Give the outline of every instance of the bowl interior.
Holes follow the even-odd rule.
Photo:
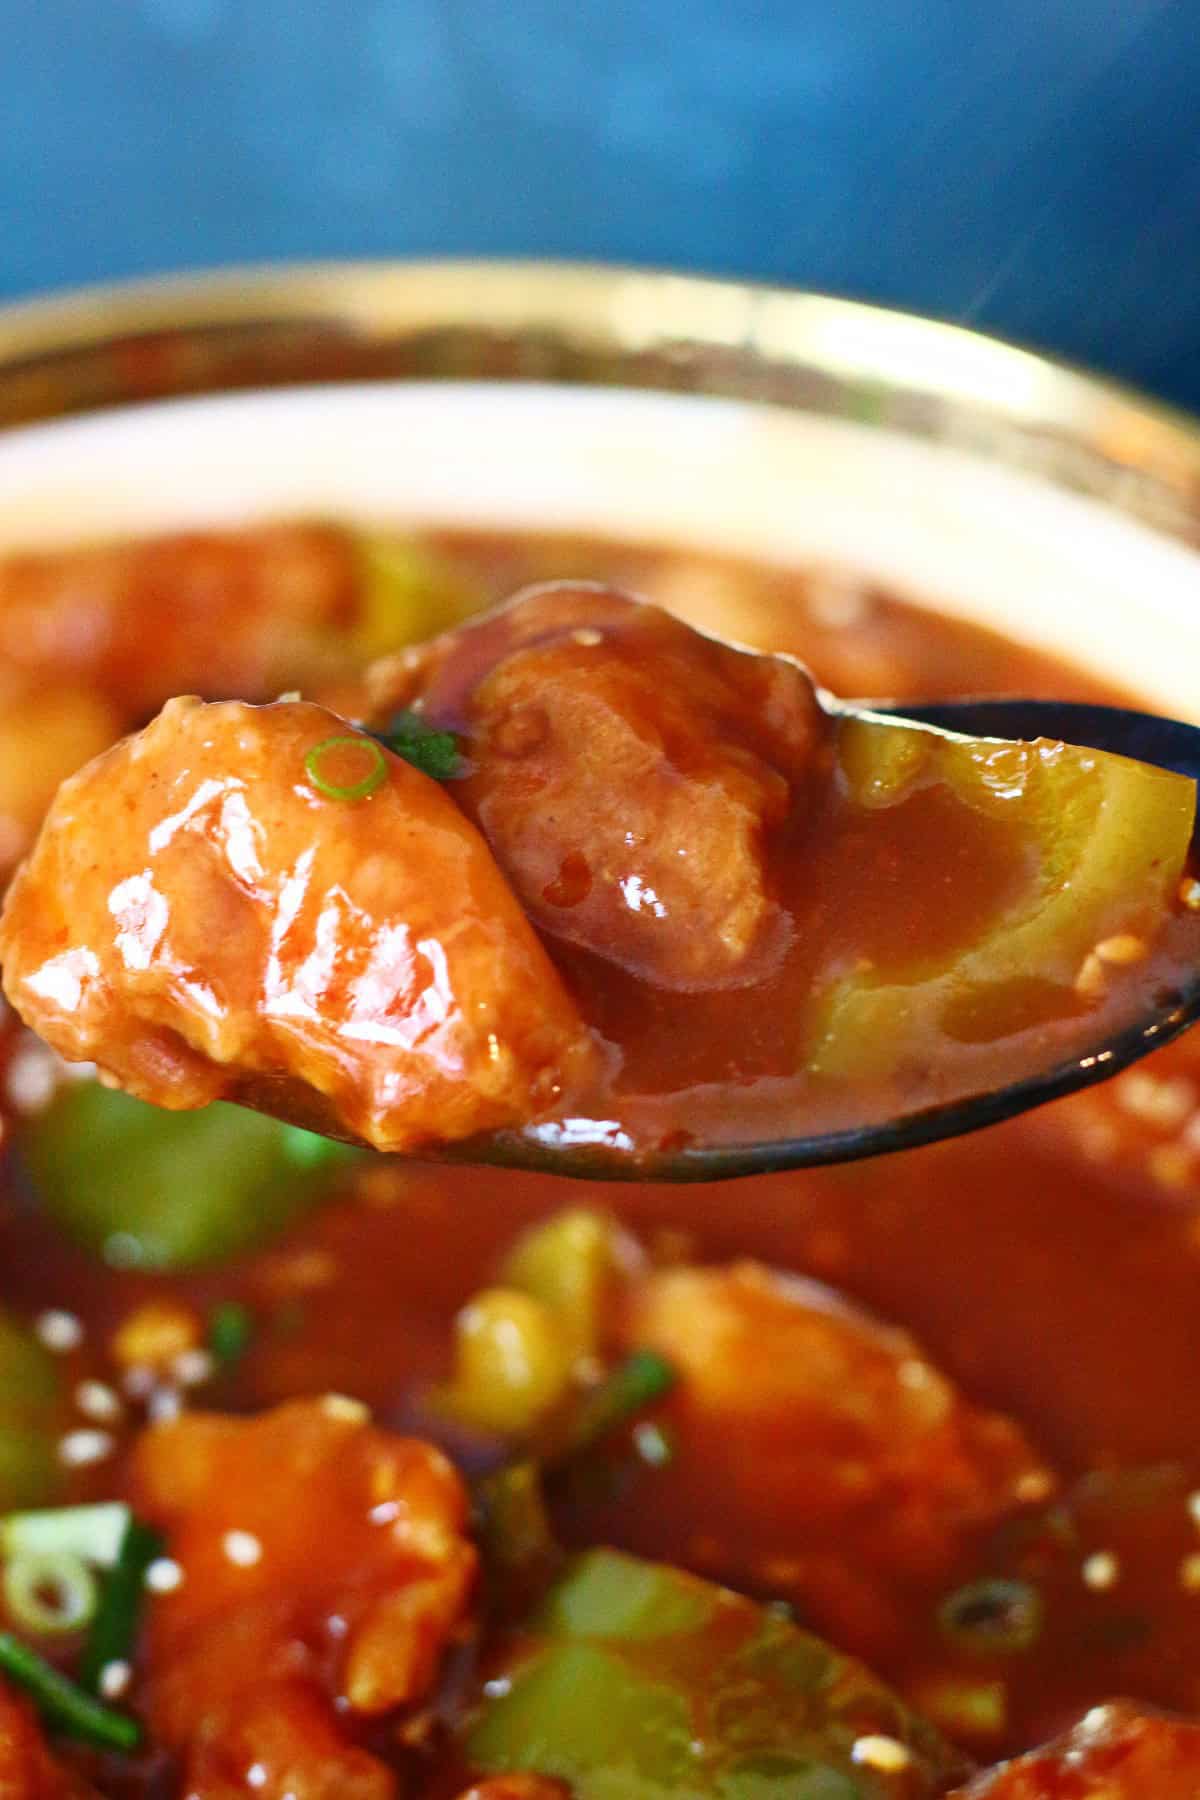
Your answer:
[[[733,551],[780,562],[832,564],[884,581],[902,594],[1058,653],[1138,692],[1161,710],[1200,719],[1200,553],[1134,518],[978,455],[883,429],[760,403],[696,395],[511,382],[402,381],[299,388],[160,402],[9,430],[0,439],[0,551],[190,526],[314,514],[354,521],[564,529]]]

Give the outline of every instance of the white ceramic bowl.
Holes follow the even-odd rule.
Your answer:
[[[1133,396],[970,333],[848,303],[668,277],[545,268],[306,270],[106,292],[0,314],[0,417],[34,417],[0,434],[0,550],[213,523],[319,513],[339,518],[574,529],[742,552],[784,562],[832,564],[881,579],[909,596],[1069,657],[1176,715],[1200,718],[1200,457],[1191,426]],[[264,353],[264,374],[297,385],[178,397],[178,388],[223,385],[219,351],[230,333],[283,319],[300,345],[284,371]],[[403,377],[327,381],[329,319],[367,340],[407,346]],[[496,379],[479,378],[491,329],[518,352]],[[149,387],[167,397],[72,415],[71,405]],[[687,392],[662,392],[663,360],[684,373]],[[574,367],[604,355],[600,385],[573,378]],[[312,328],[318,381],[308,381],[301,326]],[[241,358],[235,379],[253,381],[253,359]],[[545,354],[551,335],[576,356]],[[444,348],[465,335],[474,357]],[[524,378],[551,364],[552,380]],[[37,423],[39,410],[69,414]]]

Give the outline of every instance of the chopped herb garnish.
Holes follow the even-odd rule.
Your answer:
[[[47,1721],[77,1739],[102,1747],[128,1752],[136,1749],[141,1740],[141,1728],[136,1720],[103,1704],[54,1668],[32,1649],[9,1633],[0,1632],[0,1670],[28,1693],[39,1711]]]
[[[163,1540],[158,1532],[131,1517],[117,1562],[106,1583],[84,1653],[80,1674],[84,1687],[97,1692],[102,1672],[111,1661],[132,1661],[140,1614],[144,1599],[146,1570],[162,1554]]]
[[[396,713],[388,723],[373,734],[392,752],[434,779],[443,781],[456,778],[464,772],[464,760],[460,754],[455,737],[450,732],[434,729],[415,712],[403,710]]]
[[[371,737],[352,735],[337,735],[322,741],[307,752],[304,766],[312,784],[323,796],[343,802],[357,802],[375,792],[386,779],[387,765],[379,746]],[[357,771],[356,778],[339,782],[330,777],[339,766],[347,776]]]
[[[208,1347],[218,1362],[227,1366],[238,1361],[248,1348],[254,1332],[252,1315],[246,1306],[236,1301],[223,1301],[214,1306],[208,1320]]]
[[[25,1631],[44,1636],[68,1634],[85,1629],[95,1616],[97,1603],[97,1581],[80,1556],[66,1551],[20,1553],[4,1561],[2,1587],[5,1607],[11,1619]]]
[[[48,1555],[68,1553],[98,1567],[111,1568],[117,1561],[131,1515],[128,1506],[119,1502],[101,1503],[13,1513],[0,1521],[0,1553],[9,1558],[25,1555]]]
[[[567,1442],[564,1460],[597,1446],[612,1433],[670,1390],[676,1379],[675,1371],[667,1360],[654,1351],[638,1350],[630,1355],[584,1400]]]
[[[1013,1654],[1029,1650],[1040,1636],[1043,1619],[1043,1605],[1040,1592],[1025,1581],[1003,1578],[984,1578],[967,1584],[944,1598],[938,1610],[938,1624],[944,1636],[958,1647],[977,1654]]]

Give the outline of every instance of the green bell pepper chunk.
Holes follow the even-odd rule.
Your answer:
[[[94,1083],[82,1083],[66,1089],[45,1113],[28,1122],[19,1143],[44,1208],[74,1240],[119,1266],[168,1271],[213,1264],[271,1239],[294,1221],[327,1190],[331,1177],[359,1152],[224,1102],[191,1112],[168,1112]]]
[[[425,640],[457,626],[488,603],[484,589],[467,571],[429,545],[399,534],[363,533],[357,539],[360,613],[354,639],[357,655],[368,659]]]
[[[1197,787],[1189,778],[1114,755],[1051,742],[1015,743],[972,739],[920,726],[863,716],[841,722],[838,738],[839,766],[851,803],[870,811],[899,804],[922,787],[943,784],[960,803],[1000,825],[1016,824],[1031,851],[1031,870],[1019,893],[977,941],[955,951],[853,973],[837,981],[816,1001],[804,1064],[812,1074],[840,1079],[885,1078],[910,1059],[928,1058],[932,1044],[996,1040],[1021,1027],[1033,991],[1062,992],[1064,1008],[1073,1006],[1074,981],[1094,945],[1115,933],[1156,929],[1183,871],[1193,826]]]
[[[55,1449],[62,1424],[60,1382],[55,1359],[32,1335],[8,1315],[0,1311],[0,1512],[44,1505],[55,1498],[62,1484]]]
[[[564,1780],[579,1800],[796,1800],[877,1800],[901,1794],[908,1800],[940,1792],[964,1771],[960,1757],[863,1667],[766,1608],[678,1570],[598,1549],[572,1560],[488,1683],[488,1692],[468,1732],[465,1748],[470,1764],[486,1773],[533,1772]],[[903,1767],[893,1772],[855,1756],[856,1743],[880,1735],[904,1747]]]

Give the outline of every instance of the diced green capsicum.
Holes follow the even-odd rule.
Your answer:
[[[466,1755],[484,1773],[532,1771],[566,1781],[575,1800],[771,1800],[876,1800],[937,1794],[963,1771],[960,1757],[863,1667],[769,1610],[672,1568],[600,1549],[574,1559],[488,1684],[487,1693],[467,1737]]]
[[[171,1271],[213,1263],[265,1241],[286,1227],[321,1195],[335,1172],[360,1153],[235,1106],[219,1103],[195,1112],[167,1112],[93,1082],[67,1088],[46,1112],[28,1123],[20,1146],[43,1206],[74,1240],[120,1265]]]
[[[39,1506],[54,1498],[61,1484],[55,1451],[60,1427],[60,1382],[54,1358],[30,1333],[8,1315],[0,1311],[0,1514],[21,1507]]]
[[[360,656],[375,657],[451,629],[486,604],[487,596],[480,583],[455,562],[416,539],[395,534],[367,532],[357,538],[360,597],[360,614],[354,642]]]
[[[912,1055],[927,1055],[935,1038],[974,1042],[1006,1036],[1032,983],[1069,994],[1085,960],[1097,943],[1114,934],[1158,925],[1182,872],[1193,827],[1197,788],[1188,778],[1114,755],[1053,742],[1013,743],[971,739],[904,723],[860,717],[841,722],[837,744],[840,766],[852,803],[871,810],[897,805],[921,788],[941,783],[964,805],[997,822],[1017,824],[1031,852],[1029,879],[980,939],[953,954],[875,966],[837,980],[816,1008],[805,1065],[815,1074],[837,1078],[885,1077]]]

